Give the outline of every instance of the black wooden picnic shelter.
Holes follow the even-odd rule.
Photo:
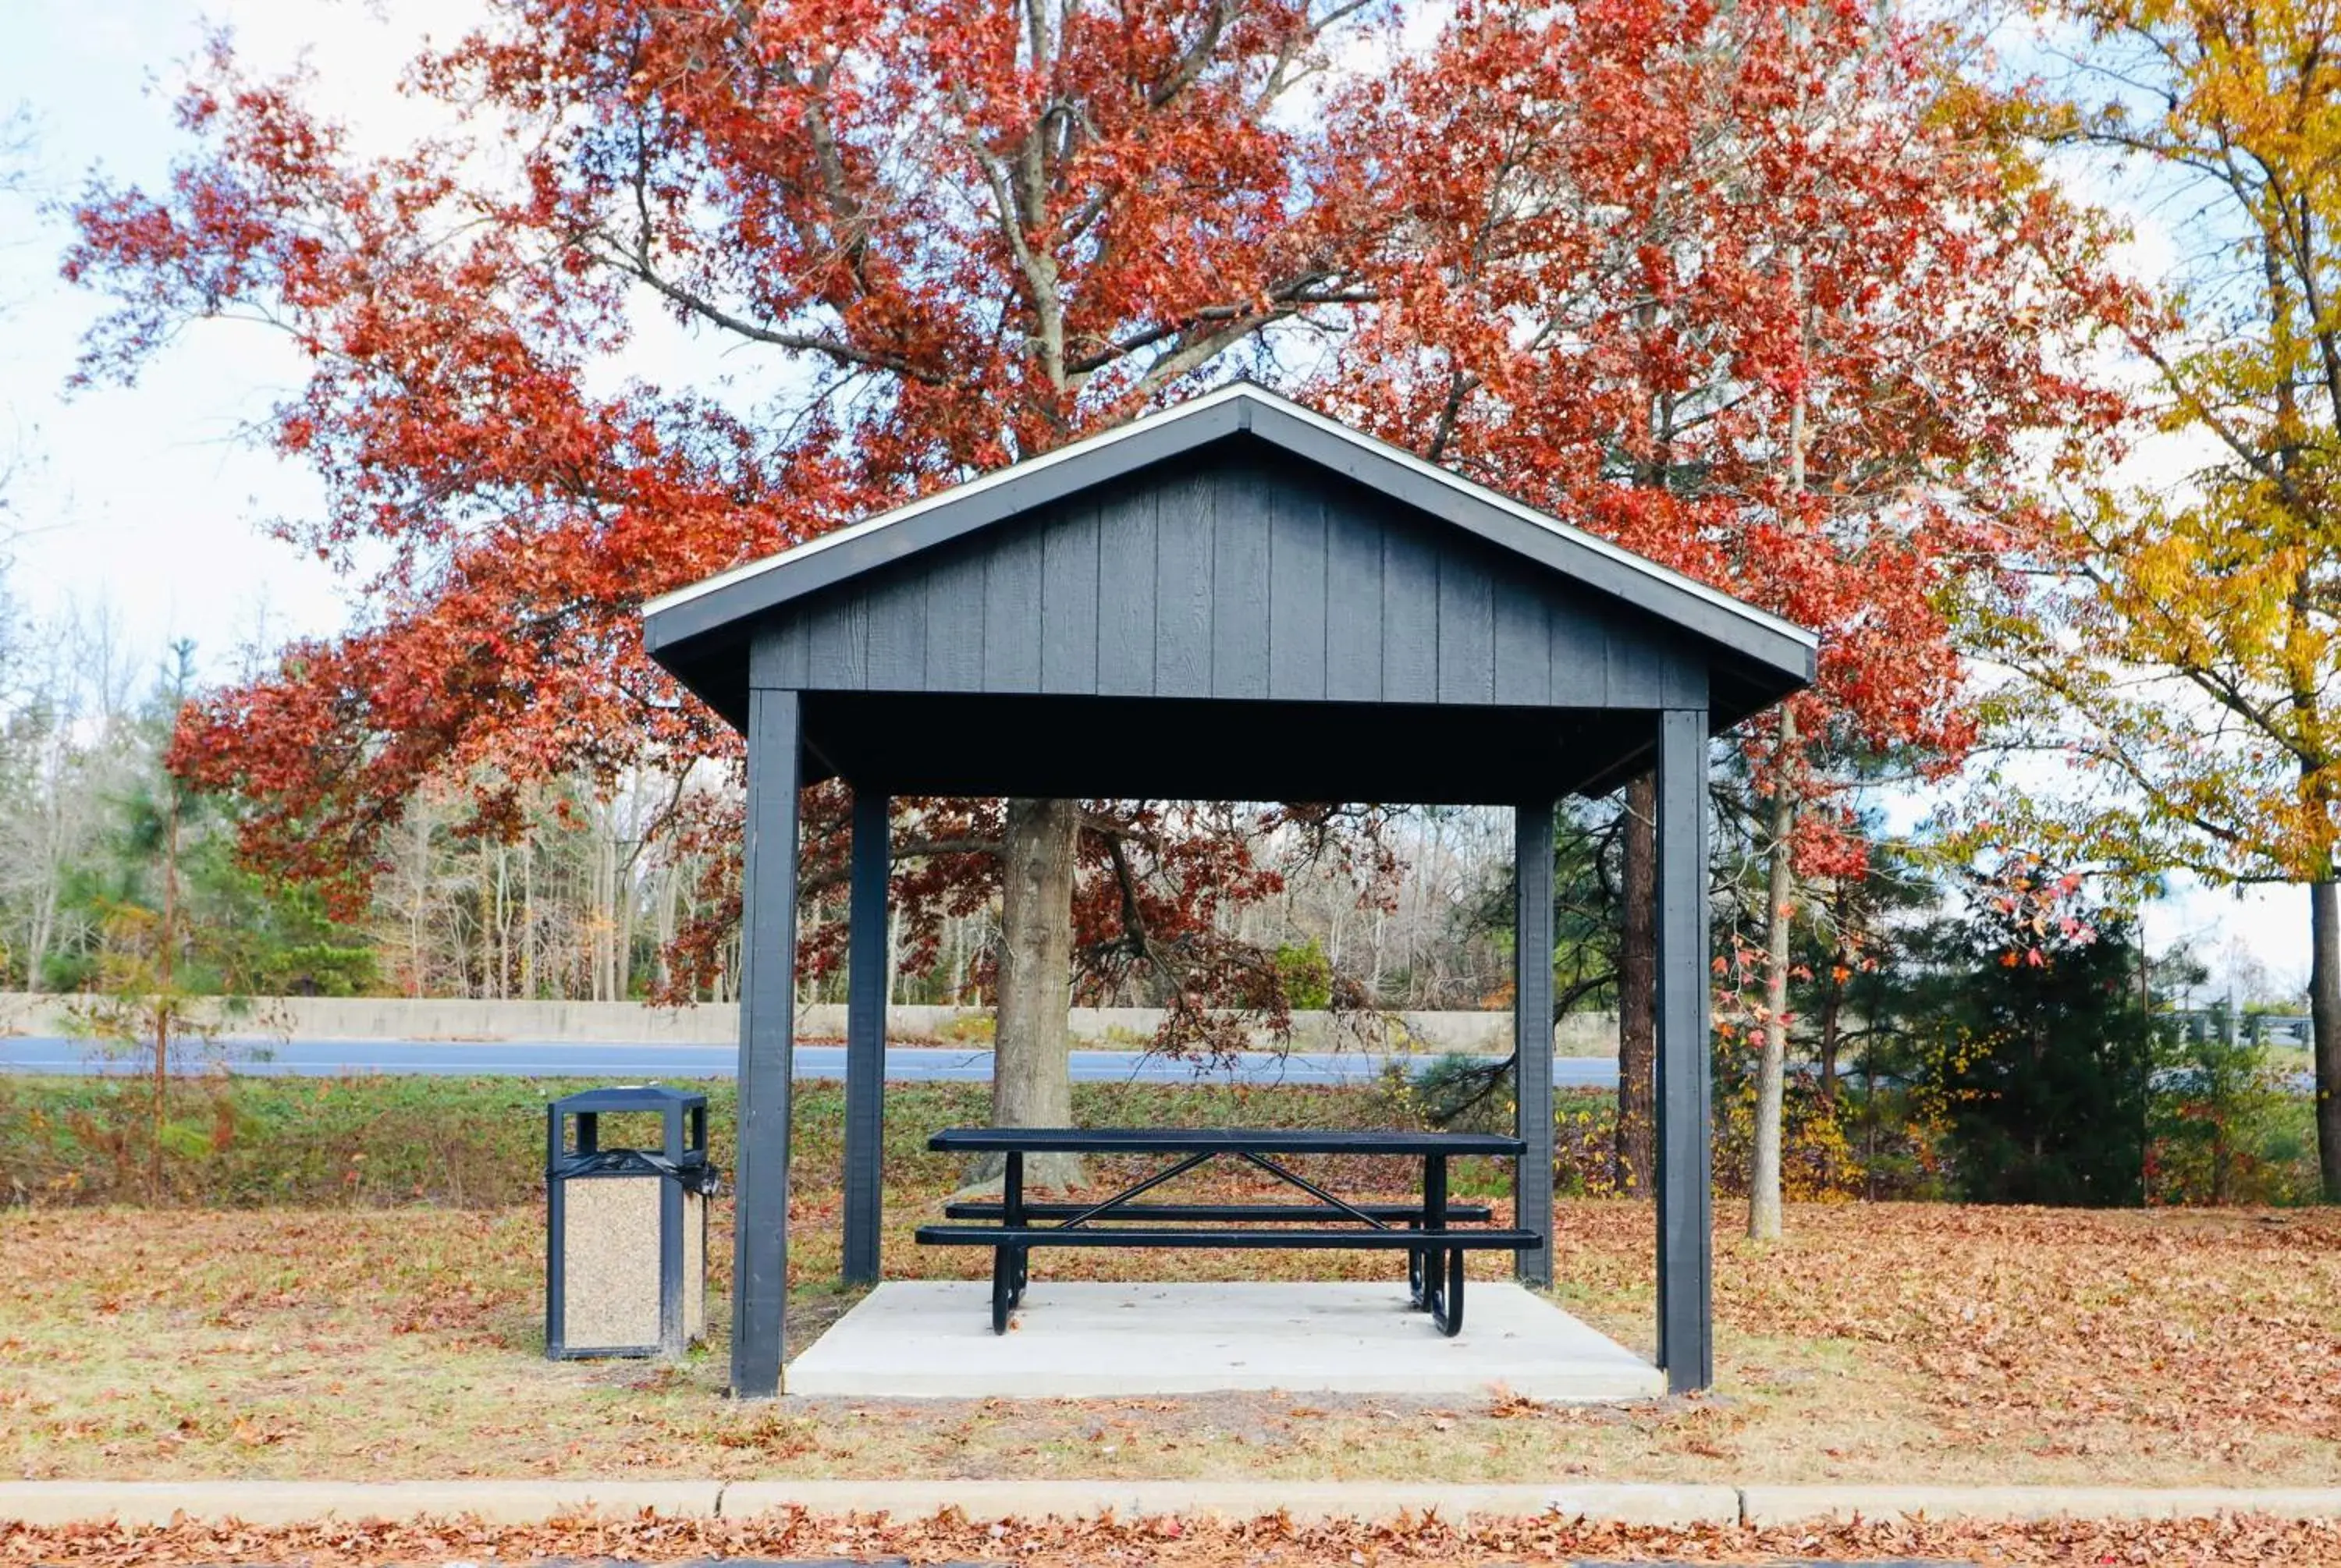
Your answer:
[[[1708,738],[1809,682],[1816,664],[1812,634],[1247,382],[1238,383],[707,580],[647,606],[643,637],[650,654],[743,733],[748,756],[732,1384],[742,1397],[779,1392],[783,1353],[800,789],[835,777],[852,789],[843,1273],[874,1281],[878,1262],[889,799],[896,795],[1505,805],[1516,811],[1518,1114],[1518,1223],[1547,1243],[1519,1256],[1526,1283],[1551,1284],[1554,807],[1563,796],[1599,796],[1655,768],[1658,801],[1658,1359],[1678,1392],[1710,1382],[1709,956],[1706,833]]]

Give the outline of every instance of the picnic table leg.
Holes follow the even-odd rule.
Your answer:
[[[1464,1309],[1464,1251],[1459,1247],[1449,1247],[1444,1252],[1445,1279],[1435,1297],[1431,1311],[1434,1324],[1444,1336],[1452,1337],[1459,1334],[1463,1324]],[[1441,1260],[1434,1255],[1430,1270],[1435,1277],[1439,1274]]]
[[[1456,1251],[1426,1245],[1410,1252],[1410,1282],[1415,1305],[1431,1314],[1435,1324],[1445,1329],[1449,1291],[1447,1280],[1442,1275],[1443,1254]],[[1425,1156],[1421,1227],[1427,1241],[1448,1229],[1448,1171],[1446,1156],[1433,1154]]]
[[[1413,1247],[1408,1253],[1410,1302],[1413,1310],[1430,1310],[1435,1288],[1430,1265],[1430,1253],[1427,1247]],[[1424,1231],[1428,1229],[1434,1186],[1443,1189],[1443,1160],[1436,1155],[1424,1156],[1423,1174],[1423,1202],[1421,1211],[1407,1222],[1410,1229]]]
[[[1004,1196],[1012,1192],[1013,1196],[1006,1199],[1005,1210],[1010,1224],[1021,1227],[1030,1225],[1030,1217],[1024,1206],[1022,1189],[1023,1156],[1021,1152],[1009,1155],[1003,1187]],[[1010,1305],[1011,1309],[1021,1305],[1029,1276],[1029,1248],[1019,1246],[1012,1250]]]
[[[992,1272],[991,1302],[991,1325],[996,1335],[1007,1334],[1011,1308],[1012,1249],[1002,1246],[995,1248]]]
[[[996,1335],[1008,1333],[1010,1314],[1021,1301],[1026,1279],[1028,1248],[1004,1245],[995,1248],[991,1303],[992,1327]],[[1021,1228],[1026,1222],[1021,1188],[1022,1174],[1022,1152],[1011,1150],[1005,1156],[1003,1174],[1003,1224],[1010,1228]]]
[[[1441,1334],[1451,1337],[1460,1330],[1463,1314],[1463,1252],[1461,1248],[1428,1246],[1413,1251],[1420,1285],[1418,1300],[1430,1313]],[[1434,1237],[1448,1229],[1448,1171],[1446,1156],[1432,1155],[1425,1156],[1423,1227],[1426,1237]]]

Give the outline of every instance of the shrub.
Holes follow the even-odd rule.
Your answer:
[[[2313,1201],[2315,1188],[2305,1103],[2287,1091],[2284,1072],[2274,1065],[2256,1028],[2229,1035],[2224,1008],[2215,1008],[2210,1028],[2192,1032],[2177,1047],[2175,1062],[2157,1077],[2146,1161],[2146,1199],[2154,1204],[2283,1204]]]

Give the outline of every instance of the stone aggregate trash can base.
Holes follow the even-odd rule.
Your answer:
[[[704,1336],[707,1202],[718,1177],[707,1156],[706,1097],[652,1085],[586,1090],[552,1102],[547,1108],[548,1224],[545,1345],[549,1358],[676,1356]],[[604,1147],[601,1117],[623,1113],[652,1113],[661,1117],[658,1148]]]

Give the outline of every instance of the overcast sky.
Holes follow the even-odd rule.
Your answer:
[[[265,521],[315,507],[319,489],[307,472],[240,442],[237,432],[299,382],[301,365],[264,327],[214,324],[189,332],[153,362],[137,388],[64,394],[80,334],[95,312],[93,298],[55,280],[63,228],[38,211],[41,200],[69,194],[94,167],[117,179],[155,183],[182,141],[170,120],[171,91],[213,25],[231,27],[249,61],[274,68],[306,57],[334,109],[374,147],[398,146],[430,123],[394,92],[396,73],[424,36],[451,41],[476,14],[477,0],[217,0],[202,7],[172,0],[2,0],[7,47],[0,50],[0,107],[28,105],[38,140],[32,191],[0,196],[0,452],[19,454],[8,501],[16,529],[9,587],[35,620],[75,610],[115,615],[130,642],[157,660],[168,640],[194,639],[201,669],[215,677],[237,667],[239,650],[255,641],[332,631],[346,616],[341,585],[319,564],[265,537]],[[2286,986],[2306,980],[2306,894],[2279,888],[2244,896],[2193,890],[2147,910],[2147,939],[2157,950],[2185,936],[2222,971],[2243,962],[2262,965]],[[627,368],[655,380],[692,371],[698,357],[687,342],[651,341]]]

